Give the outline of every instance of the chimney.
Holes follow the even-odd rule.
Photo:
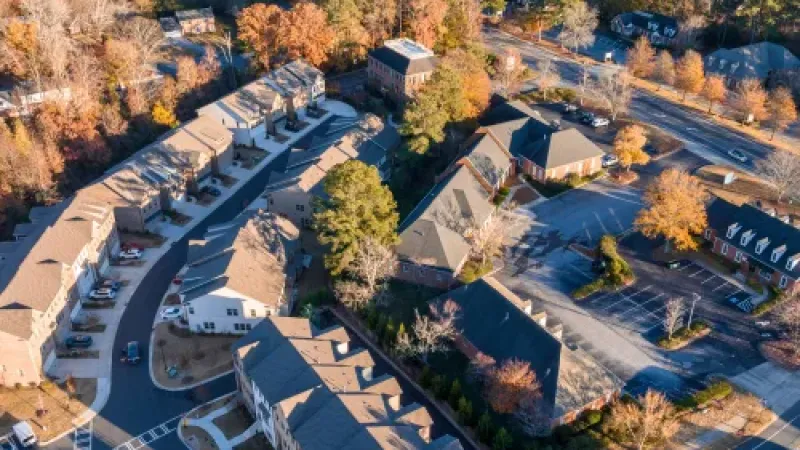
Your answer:
[[[389,398],[388,401],[389,406],[391,407],[394,412],[399,411],[401,407],[401,398],[400,393]]]
[[[368,381],[368,382],[373,380],[373,367],[363,367],[361,371],[362,378],[366,381]]]
[[[530,314],[530,317],[541,327],[546,329],[547,327],[547,314],[545,311],[541,311],[534,314]]]
[[[336,347],[337,352],[341,355],[346,355],[349,351],[349,342],[345,341],[337,344]]]
[[[561,324],[557,324],[553,326],[547,329],[547,330],[553,337],[559,341],[562,341],[563,333],[563,325]]]

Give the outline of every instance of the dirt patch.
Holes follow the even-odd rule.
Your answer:
[[[789,370],[796,370],[800,369],[800,352],[795,352],[796,348],[788,341],[767,341],[761,343],[759,346],[760,350],[764,357]]]
[[[237,446],[234,447],[234,450],[273,450],[273,448],[263,433],[257,433],[257,434]]]
[[[225,174],[215,174],[214,177],[220,180],[224,187],[229,188],[234,185],[238,182],[238,179],[232,176]]]
[[[205,431],[201,428],[193,426],[185,426],[182,431],[183,436],[190,449],[195,450],[219,450],[212,437]]]
[[[514,204],[519,205],[523,205],[534,201],[540,198],[536,191],[529,186],[524,186],[517,189],[514,193],[511,200]]]
[[[202,206],[207,206],[211,205],[215,200],[217,198],[207,193],[201,193],[196,197],[198,198],[197,203]]]
[[[71,399],[65,386],[47,382],[38,387],[12,388],[0,388],[0,436],[10,432],[13,425],[18,422],[24,420],[28,421],[41,441],[46,441],[73,427],[72,422],[75,418],[87,410],[89,405],[94,401],[96,393],[96,379],[76,379],[74,379],[75,392]],[[37,417],[37,410],[47,411],[42,415]]]
[[[619,170],[621,171],[616,171],[611,175],[611,179],[616,183],[622,185],[628,185],[639,179],[638,173],[631,171],[625,171]]]
[[[123,232],[120,237],[123,244],[132,244],[138,247],[145,248],[158,248],[162,246],[167,238],[159,234],[149,232],[141,233]]]
[[[174,210],[166,211],[163,214],[168,217],[172,225],[181,226],[185,225],[191,221],[192,217],[177,211],[173,209]]]
[[[733,434],[726,436],[724,440],[729,440],[731,445],[726,442],[723,447],[716,446],[713,448],[733,448],[738,441],[748,436],[756,435],[765,427],[774,420],[775,415],[763,406],[758,398],[749,393],[735,392],[725,399],[718,401],[699,411],[689,413],[680,417],[678,430],[672,441],[677,444],[689,442],[700,435],[729,420],[738,415],[745,419],[745,424],[738,436]]]
[[[223,433],[228,440],[232,439],[245,431],[254,423],[254,419],[250,415],[245,406],[241,404],[231,411],[221,416],[214,419],[213,422]]]
[[[232,355],[230,350],[232,343],[239,339],[239,336],[217,335],[196,335],[173,325],[170,331],[170,324],[162,323],[155,327],[153,340],[154,346],[151,364],[154,376],[160,385],[170,388],[178,388],[193,384],[208,379],[226,372],[232,369]],[[167,374],[167,369],[174,366],[177,370],[177,374],[172,378]]]

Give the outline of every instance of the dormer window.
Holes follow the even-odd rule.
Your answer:
[[[800,259],[800,253],[796,254],[787,259],[786,268],[788,270],[794,270],[797,264]]]
[[[759,240],[756,245],[756,249],[755,250],[757,254],[761,254],[769,244],[770,240],[766,237]]]
[[[774,249],[771,256],[771,263],[775,263],[782,257],[786,250],[786,245],[784,244]]]
[[[742,234],[741,241],[740,241],[742,246],[744,246],[748,245],[752,238],[755,236],[755,232],[752,231],[752,230],[748,230]]]
[[[726,235],[728,239],[732,239],[735,235],[741,228],[741,227],[738,223],[734,223],[729,226]]]

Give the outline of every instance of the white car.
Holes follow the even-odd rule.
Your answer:
[[[89,299],[102,300],[110,300],[115,298],[116,292],[110,289],[98,289],[96,290],[92,290],[89,294]]]
[[[612,154],[607,154],[602,157],[601,164],[604,168],[616,166],[619,162],[619,159],[616,155]]]
[[[177,307],[170,307],[172,308],[167,308],[161,311],[160,315],[162,319],[167,320],[171,320],[181,318],[183,314],[182,309]]]
[[[16,439],[23,448],[31,448],[37,445],[37,438],[31,425],[26,421],[16,423],[12,427],[12,433]],[[15,448],[13,444],[11,448]]]
[[[746,163],[748,161],[748,157],[741,150],[737,149],[732,149],[728,151],[728,155],[732,158],[742,163]]]
[[[122,259],[127,260],[140,259],[142,256],[142,251],[138,249],[133,248],[124,251],[119,254],[119,258]]]
[[[595,117],[591,122],[591,127],[596,128],[609,125],[609,123],[610,123],[608,119],[603,117]]]

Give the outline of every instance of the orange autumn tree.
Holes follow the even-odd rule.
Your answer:
[[[508,359],[503,362],[500,367],[489,369],[485,383],[485,395],[493,410],[499,413],[514,413],[520,405],[540,396],[540,384],[531,368],[529,363],[516,359]]]
[[[275,43],[277,39],[279,27],[278,22],[283,13],[281,8],[273,4],[268,5],[261,3],[256,3],[242,10],[237,19],[238,38],[253,50],[260,66],[265,69],[269,69],[270,55],[275,52]]]
[[[409,0],[408,7],[411,13],[409,21],[409,25],[411,33],[416,41],[429,48],[433,48],[442,33],[444,20],[448,10],[448,4],[446,0]]]
[[[301,57],[311,64],[318,67],[328,62],[329,55],[336,43],[336,33],[328,24],[327,15],[323,9],[311,2],[305,1],[295,5],[289,12],[282,15],[279,21],[280,34],[277,39],[280,45],[286,52],[286,56],[290,59]]]
[[[705,206],[707,194],[697,178],[677,169],[670,169],[663,172],[647,187],[644,197],[644,201],[647,207],[641,211],[635,221],[635,228],[649,238],[664,237],[666,241],[666,250],[672,243],[680,251],[697,249],[698,244],[693,236],[700,233],[707,227],[707,216]]]

